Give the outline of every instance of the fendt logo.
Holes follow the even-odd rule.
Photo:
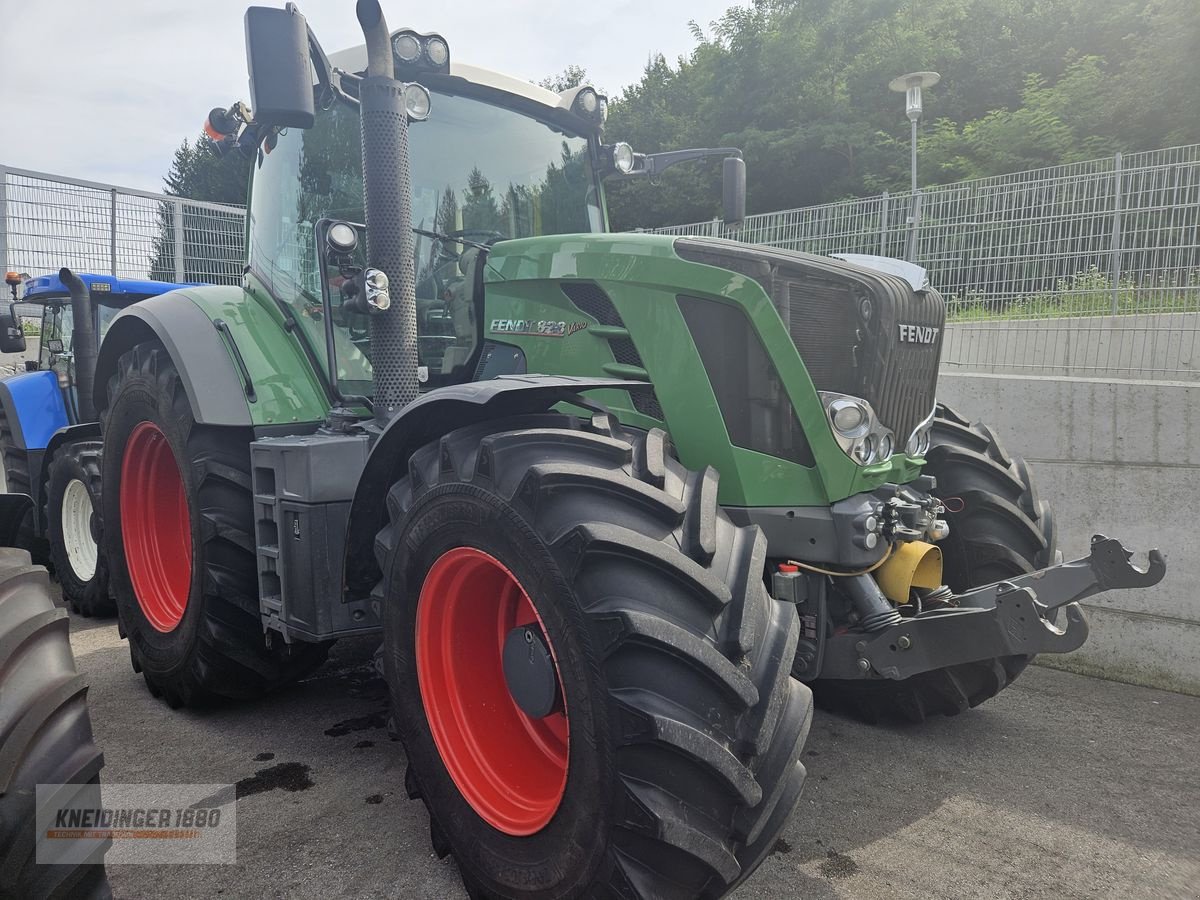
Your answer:
[[[906,324],[898,324],[900,342],[906,342],[926,344],[931,344],[935,342],[940,331],[940,327]]]

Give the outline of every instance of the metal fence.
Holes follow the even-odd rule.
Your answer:
[[[932,187],[915,197],[906,192],[751,216],[735,231],[716,221],[656,229],[667,234],[707,234],[815,253],[861,253],[905,257],[914,202],[921,204],[914,260],[929,269],[931,282],[946,296],[950,323],[943,352],[947,369],[1125,377],[1200,379],[1200,145],[1192,145]]]
[[[35,276],[67,266],[78,271],[179,282],[238,283],[244,260],[244,207],[205,202],[25,170],[0,165],[0,266]]]
[[[735,231],[716,221],[657,229],[668,234],[712,234],[814,253],[868,253],[901,258],[915,236],[915,260],[930,270],[931,281],[947,297],[950,321],[944,346],[944,366],[949,369],[1083,376],[1200,379],[1200,144],[932,187],[914,196],[905,192],[751,216]],[[66,265],[78,270],[160,280],[237,283],[243,264],[245,209],[0,166],[0,266],[37,275]],[[920,203],[919,227],[914,236],[910,219],[914,203]]]

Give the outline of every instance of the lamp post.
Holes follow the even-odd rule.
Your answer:
[[[906,115],[911,124],[911,213],[909,217],[909,232],[906,256],[909,261],[915,261],[920,212],[920,200],[917,183],[917,128],[923,112],[922,88],[935,86],[940,80],[940,75],[935,72],[915,72],[900,76],[889,83],[889,89],[906,95],[905,107]]]

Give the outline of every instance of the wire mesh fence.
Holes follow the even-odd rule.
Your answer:
[[[813,253],[861,253],[897,257],[912,255],[947,299],[949,320],[943,352],[945,369],[1109,377],[1200,379],[1200,145],[1191,145],[932,187],[913,195],[905,192],[751,216],[736,230],[715,221],[658,229],[659,233],[715,235]],[[0,263],[7,269],[38,275],[66,265],[80,271],[181,282],[238,283],[244,259],[245,209],[0,166]]]
[[[243,267],[245,214],[243,207],[194,200],[8,167],[0,166],[0,262],[5,269],[37,276],[67,266],[77,271],[178,282],[237,283]]]
[[[929,270],[930,280],[947,298],[949,323],[944,348],[944,367],[951,369],[1110,377],[1198,379],[1200,370],[1200,145],[1190,145],[928,188],[915,196],[905,192],[747,217],[740,229],[726,229],[720,220],[659,229],[660,233],[714,235],[812,253],[861,253],[912,258]],[[916,253],[905,253],[913,239]]]

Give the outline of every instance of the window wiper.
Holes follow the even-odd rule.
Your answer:
[[[472,240],[464,237],[453,234],[445,234],[440,232],[413,227],[412,232],[438,241],[441,243],[457,243],[477,249],[487,251],[491,249],[490,245]]]

